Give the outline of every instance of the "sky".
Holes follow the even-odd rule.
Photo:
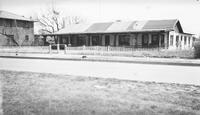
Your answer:
[[[43,13],[54,4],[55,9],[60,10],[63,16],[78,16],[82,18],[87,22],[101,22],[121,20],[124,21],[145,20],[158,19],[179,19],[182,25],[184,32],[191,33],[199,35],[200,33],[200,0],[0,0],[0,10],[3,10],[22,15],[26,17],[30,17],[30,16],[34,17],[39,14]]]

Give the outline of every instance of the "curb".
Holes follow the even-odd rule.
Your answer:
[[[184,63],[180,62],[182,63],[178,62],[163,62],[159,61],[161,62],[157,61],[147,61],[131,60],[132,61],[126,60],[119,60],[103,59],[96,59],[80,58],[62,58],[46,57],[35,57],[19,56],[0,56],[0,58],[8,58],[23,59],[35,59],[50,60],[54,60],[69,61],[83,61],[98,62],[105,62],[120,63],[127,63],[134,64],[132,63],[139,64],[147,64],[162,65],[167,65],[182,66],[200,66],[200,64],[199,63],[195,63],[183,62]]]

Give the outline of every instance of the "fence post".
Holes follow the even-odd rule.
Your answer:
[[[110,46],[107,46],[107,51],[111,50],[110,49]]]
[[[49,53],[52,54],[51,43],[49,46]]]
[[[58,43],[57,45],[57,53],[59,53],[60,48]]]
[[[64,48],[64,54],[68,53],[67,52],[67,45],[65,43]]]

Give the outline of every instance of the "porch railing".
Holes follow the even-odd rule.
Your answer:
[[[113,52],[128,53],[138,51],[155,51],[166,50],[163,48],[142,48],[126,47],[121,47],[105,46],[87,46],[73,47],[70,46],[69,48],[66,44],[51,44],[49,47],[49,52],[51,53],[56,51],[57,49],[57,53],[64,51],[65,55],[67,53],[76,52],[80,52],[78,53],[85,52],[95,53],[102,52]]]

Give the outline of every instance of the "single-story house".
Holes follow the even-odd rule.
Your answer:
[[[5,11],[0,10],[0,46],[16,46],[31,45],[33,43],[34,39],[34,20],[30,19],[31,18],[26,18],[23,16],[22,16]]]
[[[137,21],[133,21],[125,22],[121,21],[109,22],[104,22],[89,24],[79,24],[69,25],[67,26],[63,29],[59,31],[49,35],[49,36],[53,36],[57,39],[55,43],[61,44],[65,44],[73,46],[84,46],[82,45],[89,46],[120,46],[124,47],[143,48],[154,48],[177,49],[188,49],[193,47],[193,41],[194,43],[193,34],[187,33],[185,33],[182,28],[180,21],[176,19],[172,19],[168,20],[157,20]]]

